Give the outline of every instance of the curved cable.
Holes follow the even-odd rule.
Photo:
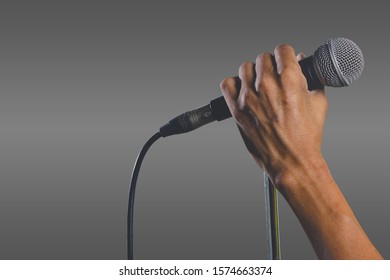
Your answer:
[[[144,145],[139,153],[134,166],[131,177],[129,192],[128,210],[127,223],[127,260],[133,260],[133,231],[134,205],[136,185],[141,165],[146,153],[154,142],[163,136],[158,132],[152,136]]]

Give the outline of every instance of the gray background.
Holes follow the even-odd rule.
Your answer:
[[[365,56],[366,67],[363,75],[355,85],[344,89],[328,89],[329,111],[324,133],[323,151],[332,173],[368,235],[386,258],[390,255],[390,247],[386,240],[390,234],[388,223],[389,197],[388,175],[390,152],[388,145],[390,138],[388,74],[388,27],[390,23],[386,1],[298,1],[104,1],[49,1],[44,3],[35,1],[1,3],[0,16],[0,259],[125,259],[127,197],[130,172],[139,150],[147,139],[163,124],[175,115],[203,104],[220,94],[219,83],[224,77],[236,75],[239,65],[246,60],[253,60],[261,51],[272,51],[278,43],[290,43],[298,50],[310,55],[327,38],[337,36],[349,37],[360,46]],[[266,259],[262,174],[246,151],[233,120],[229,119],[203,128],[188,134],[164,139],[154,145],[145,160],[140,176],[136,198],[135,257],[141,259]],[[284,259],[313,259],[315,255],[297,220],[285,202],[281,199],[282,254]]]

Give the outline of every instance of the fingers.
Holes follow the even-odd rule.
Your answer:
[[[277,71],[279,75],[285,70],[288,69],[296,70],[300,70],[299,64],[298,64],[294,49],[289,45],[283,44],[281,44],[276,47],[274,51],[275,55],[275,58],[277,66]]]
[[[236,121],[240,126],[248,128],[253,121],[249,113],[244,111],[240,108],[238,100],[240,95],[241,84],[241,80],[237,77],[230,77],[232,78],[227,78],[222,81],[220,85],[220,88],[223,95],[227,104],[232,115]]]
[[[239,92],[241,87],[241,83],[238,77],[232,77],[228,78],[225,78],[220,84],[220,88],[223,95],[231,113],[234,118],[235,118],[235,116],[239,114],[239,112],[237,104],[237,100],[239,95]]]
[[[226,78],[220,83],[220,87],[222,94],[223,94],[228,105],[230,104],[234,104],[237,100],[241,86],[241,83],[238,77],[228,77],[230,78]]]
[[[239,124],[246,127],[250,126],[254,122],[253,117],[255,116],[262,120],[264,112],[264,108],[270,107],[275,110],[281,105],[281,98],[285,98],[284,92],[292,91],[299,92],[291,89],[298,85],[306,86],[306,81],[297,62],[305,57],[303,53],[296,55],[294,49],[288,45],[280,45],[275,48],[275,57],[268,53],[263,53],[256,58],[256,64],[249,62],[244,62],[239,69],[239,77],[228,78],[221,82],[221,90],[225,98],[227,104],[233,116]],[[288,98],[295,98],[292,95]]]
[[[258,102],[257,93],[255,87],[256,74],[255,69],[255,65],[251,62],[244,62],[239,69],[239,77],[241,81],[241,87],[239,95],[237,102],[240,110],[246,112],[251,112],[255,111],[258,107]]]
[[[239,77],[241,81],[242,82],[241,87],[246,89],[249,90],[253,90],[254,86],[254,82],[256,78],[255,69],[255,65],[251,62],[246,62],[242,63],[239,69]]]
[[[266,88],[272,86],[272,88],[276,88],[277,84],[275,77],[275,61],[274,56],[273,56],[269,53],[263,53],[259,55],[258,55],[256,59],[256,73],[257,75],[255,83],[256,91],[262,94],[266,91]]]
[[[232,115],[236,122],[241,135],[247,148],[256,159],[261,157],[259,153],[255,148],[252,142],[253,139],[261,139],[259,133],[256,129],[256,122],[248,109],[249,103],[256,104],[255,101],[256,96],[253,91],[255,77],[254,64],[246,62],[242,64],[239,70],[239,77],[226,78],[221,82],[220,87],[230,111],[231,111]],[[249,99],[253,97],[253,101]]]
[[[295,93],[302,92],[307,92],[307,82],[303,74],[300,66],[297,59],[301,59],[305,56],[301,53],[296,56],[293,48],[289,45],[282,44],[284,45],[278,45],[275,49],[275,58],[277,65],[277,69],[279,76],[279,82],[280,86],[284,93],[286,93],[291,100],[300,95]]]
[[[259,120],[264,120],[269,111],[276,110],[280,103],[279,85],[278,78],[276,71],[276,63],[274,57],[269,53],[263,53],[258,55],[256,59],[256,70],[257,76],[255,84],[256,90],[259,94],[261,110],[256,110],[254,113]]]

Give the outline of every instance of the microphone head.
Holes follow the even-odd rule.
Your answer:
[[[363,55],[359,47],[353,42],[350,39],[340,38],[330,38],[314,52],[313,58],[314,64],[317,71],[317,74],[324,86],[339,87],[348,86],[358,79],[362,73],[364,68],[364,60]]]

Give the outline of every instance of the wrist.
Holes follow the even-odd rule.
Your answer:
[[[309,221],[313,222],[317,219],[322,220],[332,217],[332,219],[340,215],[344,217],[347,216],[353,216],[351,211],[345,199],[330,173],[325,160],[321,157],[313,158],[306,160],[304,164],[297,165],[281,173],[275,179],[274,184],[289,204],[298,217],[301,222]]]
[[[322,155],[318,155],[318,156],[310,158],[300,162],[299,164],[292,164],[282,170],[273,176],[272,180],[276,187],[283,195],[297,192],[302,189],[313,188],[317,187],[323,183],[327,185],[334,182],[325,160]]]

